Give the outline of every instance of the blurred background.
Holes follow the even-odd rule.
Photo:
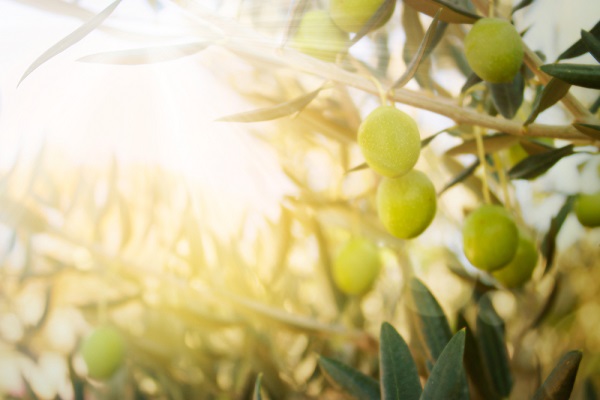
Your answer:
[[[222,122],[219,117],[279,104],[318,88],[324,82],[319,73],[324,63],[307,63],[316,73],[288,67],[281,49],[292,3],[287,0],[124,1],[99,28],[19,81],[31,63],[42,53],[109,5],[110,1],[0,0],[0,398],[73,398],[86,374],[78,349],[79,341],[97,325],[116,325],[127,342],[126,366],[108,383],[88,382],[87,395],[96,398],[239,398],[260,371],[273,398],[320,398],[328,386],[316,371],[317,354],[333,354],[369,373],[377,371],[375,339],[382,321],[391,321],[405,337],[412,338],[404,299],[406,279],[414,274],[427,283],[453,324],[458,311],[466,309],[476,285],[496,287],[496,282],[476,271],[462,255],[460,227],[465,212],[480,204],[479,180],[453,187],[439,197],[437,218],[422,236],[408,242],[391,237],[380,225],[373,207],[377,176],[370,170],[345,173],[363,162],[354,139],[360,120],[379,104],[376,96],[342,85],[322,91],[313,103],[300,113],[272,121],[252,123]],[[576,347],[585,351],[581,374],[597,384],[600,365],[599,230],[586,229],[570,214],[558,237],[556,271],[543,276],[541,261],[532,281],[520,291],[496,290],[490,296],[507,326],[508,349],[522,385],[546,375],[563,352]],[[513,212],[539,242],[568,195],[600,190],[598,157],[582,153],[563,160],[536,181],[512,181]],[[550,62],[598,21],[600,3],[588,0],[538,0],[515,15],[515,24],[530,48],[541,51]],[[385,265],[372,291],[358,299],[341,294],[331,282],[330,263],[345,240],[358,234],[374,240],[379,246]],[[399,3],[389,25],[361,40],[350,52],[355,59],[372,66],[379,79],[398,77],[406,67],[402,54],[408,42],[400,22],[404,7]],[[447,134],[438,136],[422,153],[417,168],[427,172],[439,191],[474,155],[449,158],[444,152],[462,141]],[[104,53],[165,45],[175,55],[191,43],[210,42],[204,50],[163,62],[129,65],[124,58],[110,62]],[[442,51],[428,65],[435,80],[450,96],[457,96],[465,79]],[[416,119],[423,139],[454,124],[450,119],[403,105],[397,105]],[[558,105],[541,114],[537,123],[567,124],[570,116]],[[585,104],[595,101],[598,91],[574,88],[572,92]],[[536,319],[551,295],[556,298],[542,320]],[[226,42],[247,46],[246,53],[231,51]],[[529,113],[525,106],[517,118],[525,119]],[[421,90],[416,82],[410,81],[408,89]],[[588,54],[576,62],[592,63]],[[432,19],[419,16],[424,27]]]

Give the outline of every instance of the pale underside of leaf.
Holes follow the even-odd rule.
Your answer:
[[[90,55],[80,58],[78,61],[90,63],[113,64],[120,65],[140,65],[171,61],[198,53],[208,47],[213,42],[209,41],[195,42],[182,44],[135,49],[110,52],[104,52]]]

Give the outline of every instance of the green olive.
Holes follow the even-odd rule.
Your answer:
[[[379,218],[388,231],[397,238],[408,239],[413,238],[421,234],[431,223],[435,215],[437,206],[435,186],[423,172],[416,170],[412,170],[406,174],[396,178],[383,178],[377,189],[377,207]]]
[[[345,244],[337,256],[333,264],[332,275],[335,283],[339,290],[348,295],[360,295],[364,294],[370,290],[379,274],[381,267],[381,259],[377,247],[371,242],[362,238],[353,238]]]
[[[464,222],[462,231],[463,235],[463,246],[464,252],[469,261],[476,267],[489,272],[501,268],[509,263],[513,258],[517,250],[519,236],[517,227],[509,213],[503,207],[496,205],[483,205],[468,215]]]
[[[331,19],[326,11],[322,10],[312,10],[305,13],[302,18],[292,41],[292,46],[307,54],[325,61],[335,61],[337,54],[346,52],[348,45],[348,34],[340,29]]]
[[[492,274],[501,284],[510,289],[520,287],[530,280],[534,269],[538,261],[538,252],[534,242],[524,232],[520,232],[516,253],[512,260],[505,266],[500,269],[493,271]]]
[[[600,226],[600,191],[593,194],[579,194],[576,199],[574,206],[574,210],[577,218],[582,225],[588,227],[596,227]]]
[[[89,376],[94,379],[105,379],[109,378],[116,372],[123,362],[125,353],[125,348],[123,340],[119,332],[115,329],[111,327],[99,327],[92,332],[82,343],[80,350],[82,356],[87,366]]]
[[[488,82],[495,83],[511,82],[521,67],[524,52],[521,37],[514,27],[509,21],[497,18],[482,18],[475,23],[465,38],[465,53],[468,64],[479,77]]]
[[[357,141],[363,155],[368,165],[378,174],[388,177],[395,177],[403,175],[412,169],[419,158],[421,146],[419,130],[415,121],[407,114],[391,106],[380,106],[370,113],[363,121],[359,127]]]
[[[341,29],[347,32],[358,32],[376,12],[385,0],[330,0],[329,12],[332,19]],[[385,16],[380,21],[374,28],[378,28],[384,25],[390,18],[394,10],[396,1],[394,0],[391,6],[386,12]]]

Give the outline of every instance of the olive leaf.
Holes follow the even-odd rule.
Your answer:
[[[550,223],[550,227],[543,239],[540,248],[546,260],[546,264],[544,270],[544,275],[549,271],[553,264],[556,247],[556,239],[561,228],[572,209],[574,204],[575,198],[574,196],[568,196],[557,214],[557,215],[552,218]]]
[[[600,65],[592,65],[570,64],[547,64],[540,67],[542,71],[552,76],[560,79],[573,85],[595,89],[600,89]]]
[[[319,356],[318,363],[321,370],[327,379],[338,385],[359,400],[381,400],[379,383],[374,379],[353,368],[333,359],[323,356]]]
[[[512,119],[516,114],[523,101],[524,88],[525,88],[524,80],[521,72],[518,72],[510,83],[489,83],[492,100],[496,108],[500,113],[503,116],[508,119]]]
[[[290,14],[288,19],[284,37],[282,44],[282,47],[293,37],[296,32],[298,28],[303,15],[306,9],[308,4],[308,0],[293,0],[290,6]]]
[[[590,378],[587,378],[584,383],[584,394],[583,399],[586,400],[598,400],[599,397],[592,381]]]
[[[452,187],[457,184],[463,181],[474,173],[480,164],[480,160],[478,158],[458,174],[439,191],[437,195],[439,196]]]
[[[473,72],[472,71],[461,88],[461,94],[463,94],[467,92],[470,88],[483,81],[478,75]]]
[[[17,86],[31,73],[40,66],[52,58],[78,42],[99,26],[116,8],[121,2],[121,0],[116,0],[94,17],[67,36],[52,46],[36,59],[27,69],[19,81]]]
[[[392,14],[394,7],[395,9],[396,0],[384,0],[377,10],[370,18],[365,24],[355,35],[352,39],[350,46],[354,45],[356,43],[363,37],[368,33],[375,29],[391,12]]]
[[[380,382],[382,397],[383,400],[403,399],[408,400],[419,400],[422,390],[416,365],[411,355],[409,347],[393,326],[386,322],[381,325],[380,334]]]
[[[440,7],[443,7],[442,12],[438,18],[442,21],[450,23],[464,23],[471,24],[477,21],[481,17],[471,12],[470,11],[444,0],[404,0],[404,3],[418,11],[432,17],[436,14]]]
[[[81,58],[78,61],[82,62],[107,64],[128,65],[139,65],[156,63],[170,61],[174,60],[198,53],[208,47],[213,42],[209,41],[195,42],[174,45],[125,50],[112,52],[106,52],[89,55]]]
[[[262,375],[263,377],[262,373],[260,373],[257,378],[255,384],[253,392],[252,400],[262,400],[261,387]]]
[[[484,150],[486,154],[493,153],[509,147],[513,145],[519,141],[519,138],[513,135],[509,135],[504,133],[498,133],[492,135],[484,136],[483,139]],[[468,140],[446,151],[446,155],[454,156],[464,154],[478,154],[477,141],[473,139],[474,140]]]
[[[595,101],[590,107],[589,109],[590,113],[595,114],[600,108],[600,96],[598,96]]]
[[[436,13],[420,44],[418,49],[411,60],[402,76],[391,86],[391,89],[400,88],[407,84],[412,78],[416,72],[421,62],[430,52],[433,47],[433,40],[435,36],[434,34],[438,25],[439,16],[442,10],[441,7]]]
[[[579,39],[572,45],[566,50],[558,56],[557,61],[568,59],[580,56],[586,53],[588,50],[582,39]],[[589,32],[591,34],[596,38],[600,38],[600,20],[595,25]]]
[[[553,166],[564,157],[574,154],[572,143],[563,147],[542,153],[529,156],[511,168],[508,173],[509,179],[533,179],[541,175]]]
[[[582,352],[578,350],[574,350],[567,353],[563,356],[538,390],[533,395],[532,400],[566,400],[570,399],[577,372],[582,358]]]
[[[466,380],[462,379],[464,375],[463,359],[465,343],[465,329],[462,329],[452,337],[439,356],[423,389],[420,400],[436,400],[440,399],[449,400],[461,400],[465,399],[465,390]],[[467,394],[466,399],[469,399]]]
[[[567,94],[571,86],[570,84],[556,78],[552,78],[536,98],[531,112],[524,124],[524,125],[528,125],[534,121],[540,113],[555,104]]]
[[[600,38],[595,36],[591,33],[584,30],[581,30],[581,36],[582,40],[589,52],[599,63],[600,61]]]
[[[600,140],[600,126],[596,125],[580,123],[574,123],[573,125],[577,130],[586,135],[594,139],[599,140]]]
[[[257,122],[273,120],[294,114],[301,111],[313,101],[325,86],[323,86],[315,90],[286,102],[273,106],[226,116],[216,119],[216,121],[227,122]]]

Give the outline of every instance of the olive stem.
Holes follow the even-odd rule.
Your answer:
[[[485,159],[485,151],[482,136],[481,128],[477,127],[475,129],[475,133],[477,148],[478,156],[481,165],[483,169],[482,184],[482,188],[485,204],[491,204],[491,200],[487,178],[487,163]]]

